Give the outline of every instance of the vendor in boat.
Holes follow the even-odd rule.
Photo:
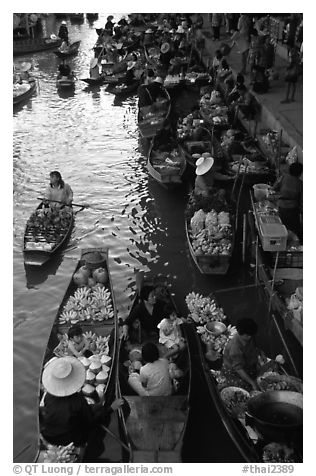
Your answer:
[[[173,55],[169,42],[164,42],[161,46],[160,50],[161,52],[159,59],[161,63],[167,71],[170,63],[170,59],[171,59]]]
[[[163,85],[164,81],[162,77],[161,76],[157,76],[154,80],[154,81],[149,84],[147,88],[149,92],[151,99],[151,104],[152,104],[160,98],[165,98],[165,90]]]
[[[142,348],[142,359],[145,364],[140,368],[139,372],[132,372],[129,377],[128,382],[132,389],[140,396],[168,396],[172,394],[172,381],[169,372],[169,362],[167,359],[159,357],[159,350],[155,344],[151,342],[145,343]]]
[[[61,207],[65,204],[71,206],[73,198],[73,193],[71,188],[68,184],[64,182],[61,175],[59,171],[52,171],[50,174],[50,184],[46,191],[45,196],[46,199],[49,200],[49,204],[57,207]],[[57,203],[61,201],[63,203]]]
[[[301,215],[303,207],[303,183],[301,179],[303,171],[303,164],[296,162],[289,165],[287,172],[282,175],[275,183],[271,189],[279,194],[277,202],[279,215],[282,222],[287,228],[296,234],[302,244],[303,238],[303,232],[301,220]],[[270,195],[269,200],[274,198]]]
[[[97,58],[92,58],[92,59],[90,62],[90,67],[89,72],[90,78],[96,80],[100,78],[100,72]]]
[[[85,461],[95,462],[104,449],[103,441],[105,432],[101,425],[108,425],[110,413],[116,410],[124,404],[123,399],[114,400],[109,407],[104,407],[104,400],[90,406],[80,391],[84,384],[86,375],[85,369],[81,362],[75,357],[68,356],[53,359],[46,364],[42,377],[42,382],[45,392],[41,407],[41,434],[47,442],[53,445],[60,445],[65,446],[73,442],[76,447],[88,446],[85,452]]]
[[[125,76],[125,84],[128,85],[132,84],[135,80],[136,79],[135,74],[135,68],[137,64],[137,56],[134,54],[133,54],[130,61],[127,62],[127,68]]]
[[[59,29],[58,36],[60,38],[65,41],[67,41],[66,42],[68,46],[68,32],[67,23],[66,21],[62,21]]]
[[[158,330],[157,326],[161,320],[161,317],[163,313],[164,303],[156,298],[155,287],[146,285],[142,287],[139,295],[140,301],[133,309],[125,321],[123,327],[123,337],[126,341],[128,339],[132,342],[142,342],[145,338],[154,336],[158,341]],[[140,322],[140,328],[136,326],[136,321]]]
[[[148,89],[148,85],[154,80],[155,76],[155,75],[154,71],[150,69],[145,73],[144,78],[144,83],[139,86],[137,91],[138,99],[138,108],[142,108],[142,107],[151,105],[153,101],[150,93]]]
[[[113,34],[114,23],[111,21],[115,18],[111,15],[110,14],[107,18],[107,21],[105,25],[104,29],[107,35],[112,36]]]
[[[214,184],[215,180],[224,181],[230,181],[234,179],[234,176],[221,173],[218,169],[214,164],[214,158],[209,155],[208,157],[200,157],[196,162],[196,175],[194,193],[196,195],[200,195],[204,197],[208,197],[214,194]]]
[[[58,48],[61,53],[65,53],[68,52],[69,46],[67,41],[65,40],[63,40],[59,48]]]
[[[262,354],[256,346],[254,339],[258,329],[256,322],[250,318],[243,318],[238,321],[236,326],[237,332],[235,336],[230,340],[228,342],[224,350],[223,357],[223,365],[221,371],[221,387],[234,386],[245,388],[247,390],[258,390],[256,379],[260,370],[259,357]]]

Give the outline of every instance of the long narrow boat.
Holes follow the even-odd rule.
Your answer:
[[[56,87],[59,89],[67,89],[74,88],[75,86],[75,80],[74,76],[70,75],[72,76],[57,78],[56,83]]]
[[[148,154],[147,167],[149,174],[162,186],[167,189],[173,189],[182,183],[182,177],[186,168],[186,162],[179,150],[177,146],[173,148],[173,144],[170,144],[169,151],[165,151],[166,147],[165,146],[163,152],[156,148],[155,140],[152,139]]]
[[[187,207],[185,217],[185,227],[187,242],[191,257],[199,270],[203,274],[225,275],[228,272],[234,251],[235,241],[235,217],[233,211],[233,204],[224,204],[219,196],[219,192],[209,199],[197,199],[192,194]],[[193,234],[191,223],[191,219],[197,211],[204,213],[214,213],[214,222],[206,226],[203,221],[199,228],[199,231]],[[219,217],[224,214],[223,223]]]
[[[117,97],[125,97],[129,95],[131,95],[136,92],[140,82],[139,80],[134,80],[131,84],[127,85],[123,83],[124,84],[119,84],[110,89],[107,90]]]
[[[156,101],[154,104],[140,108],[138,112],[138,125],[141,136],[148,139],[156,136],[158,132],[165,128],[168,122],[171,110],[171,103],[170,96],[167,90],[164,87],[164,91],[165,99],[162,101]]]
[[[23,252],[24,256],[24,263],[27,265],[41,266],[45,263],[59,250],[60,250],[70,236],[74,222],[74,213],[72,208],[68,207],[66,211],[60,211],[61,215],[50,218],[48,216],[49,213],[45,208],[42,201],[35,211],[31,216],[27,222],[24,234]]]
[[[274,456],[282,460],[264,460],[265,446],[271,442],[264,433],[260,434],[258,428],[247,414],[247,398],[255,397],[256,393],[252,394],[244,391],[245,400],[238,401],[237,394],[244,390],[237,387],[228,387],[226,393],[230,398],[225,403],[223,386],[219,371],[214,371],[214,361],[210,360],[207,346],[201,337],[198,327],[191,333],[189,341],[191,347],[190,352],[196,357],[195,368],[196,372],[200,374],[208,396],[207,407],[209,418],[212,422],[212,431],[216,431],[217,438],[212,449],[213,454],[217,452],[222,445],[227,445],[225,451],[226,459],[218,462],[226,462],[231,453],[237,453],[240,462],[282,462],[285,454],[282,450]],[[261,392],[267,392],[267,394],[278,393],[274,391],[283,388],[283,395],[288,391],[291,395],[294,391],[297,396],[303,393],[303,385],[301,380],[285,373],[281,366],[277,371],[266,370],[257,380]],[[301,462],[301,442],[296,440],[295,462]],[[276,439],[278,425],[274,423]],[[269,361],[264,368],[269,369]],[[271,441],[281,441],[277,439]],[[282,387],[279,386],[282,381]]]
[[[54,39],[48,38],[42,38],[40,39],[32,39],[14,40],[13,45],[13,55],[16,56],[38,52],[56,48],[60,46],[63,41],[59,38]]]
[[[284,321],[285,328],[289,330],[300,344],[303,345],[303,324],[300,311],[290,310],[287,306],[287,301],[295,291],[297,287],[303,287],[303,251],[286,251],[275,253],[263,250],[258,234],[255,218],[253,212],[248,212],[248,221],[252,247],[252,255],[256,265],[257,278],[263,285],[264,292],[269,302],[271,301],[271,310]],[[275,270],[275,283],[273,287],[272,283],[275,264],[277,266]]]
[[[120,385],[117,387],[117,397],[123,396],[130,405],[131,411],[128,417],[124,416],[123,412],[119,410],[120,435],[125,447],[122,453],[122,461],[127,462],[138,462],[143,463],[156,462],[160,463],[169,462],[182,462],[181,452],[189,414],[189,404],[191,385],[191,358],[187,347],[184,351],[187,364],[186,370],[178,391],[170,396],[148,396],[144,397],[122,394]],[[158,297],[175,305],[165,279],[161,278],[146,279],[143,284],[150,284],[155,286]],[[186,327],[191,324],[184,324],[181,326],[184,337],[186,337]],[[138,290],[132,308],[138,303],[139,295]]]
[[[95,86],[99,86],[107,83],[104,76],[100,76],[100,77],[96,79],[92,78],[81,78],[79,79],[87,84],[92,87]]]
[[[68,354],[67,349],[67,332],[73,323],[78,323],[82,329],[84,334],[88,333],[91,345],[92,356],[82,361],[87,370],[87,364],[101,360],[102,370],[106,375],[106,380],[101,390],[104,394],[106,402],[112,401],[115,395],[115,372],[118,347],[117,342],[117,313],[113,289],[108,262],[108,248],[86,248],[81,251],[81,255],[59,308],[52,327],[43,361],[42,370],[52,358],[58,358]],[[47,443],[41,434],[41,418],[44,390],[40,385],[39,394],[39,447],[36,462],[44,462],[46,455]],[[98,283],[91,285],[77,286],[76,276],[82,266],[94,276],[102,276],[102,284]],[[85,447],[78,450],[78,458],[84,458]],[[90,385],[96,386],[98,380],[90,381]],[[93,403],[92,395],[88,403]],[[87,396],[83,387],[83,394]]]
[[[54,54],[60,58],[64,58],[75,55],[78,53],[81,42],[82,41],[77,41],[71,44],[70,44],[66,51],[62,51],[58,50],[54,51]]]
[[[23,102],[31,97],[36,90],[36,83],[35,79],[31,79],[28,84],[29,88],[28,89],[21,92],[18,92],[14,91],[13,98],[13,104],[14,106]]]

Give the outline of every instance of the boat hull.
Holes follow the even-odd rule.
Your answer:
[[[30,81],[30,89],[24,93],[19,95],[20,96],[13,97],[13,106],[17,105],[23,102],[28,99],[33,95],[36,90],[36,81],[34,80],[32,81]]]
[[[121,388],[119,384],[117,397],[124,397],[129,404],[131,411],[129,416],[125,417],[122,411],[118,411],[121,438],[125,446],[122,456],[123,461],[148,463],[153,462],[182,462],[181,452],[188,421],[190,407],[189,406],[191,383],[191,358],[188,348],[185,349],[188,365],[185,377],[185,386],[181,393],[168,396],[150,396],[144,397],[121,394]],[[132,308],[138,303],[139,292],[142,285],[153,285],[165,290],[163,294],[165,302],[171,302],[176,307],[169,289],[167,280],[163,277],[158,277],[151,279],[147,277],[138,288]],[[192,324],[182,324],[180,328],[186,338],[186,328]]]
[[[55,253],[63,247],[70,236],[73,228],[74,222],[74,214],[72,210],[72,215],[67,229],[59,242],[55,246],[51,251],[31,250],[27,250],[26,247],[27,239],[27,235],[30,231],[27,224],[24,235],[24,242],[23,249],[24,261],[25,265],[32,266],[41,266],[48,262]],[[42,208],[43,204],[41,203],[37,209]]]
[[[105,384],[104,395],[106,402],[112,402],[115,396],[115,369],[117,365],[117,353],[118,349],[117,332],[117,313],[113,288],[108,263],[108,249],[103,247],[95,248],[83,249],[75,269],[58,310],[53,323],[43,361],[42,370],[48,361],[55,356],[61,357],[58,350],[61,336],[66,334],[72,325],[71,322],[60,324],[59,319],[65,305],[78,288],[73,279],[74,274],[86,263],[85,258],[85,254],[97,251],[105,254],[105,259],[101,267],[106,269],[108,276],[108,280],[105,286],[110,293],[113,310],[113,317],[109,319],[101,321],[91,320],[80,321],[80,326],[84,332],[91,332],[101,337],[110,337],[111,343],[109,354],[111,360],[108,365],[110,367],[108,373],[108,378]],[[35,462],[43,462],[46,448],[45,443],[40,433],[41,430],[40,417],[38,421],[39,437],[38,451]],[[43,395],[43,391],[40,387],[39,392],[39,418],[41,413],[41,406]],[[83,459],[87,447],[80,448],[79,461]]]
[[[62,44],[62,39],[52,40],[48,37],[47,39],[37,40],[30,39],[24,40],[18,40],[14,41],[13,46],[13,56],[18,56],[53,49],[58,47]]]

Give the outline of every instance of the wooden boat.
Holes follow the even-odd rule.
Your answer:
[[[56,315],[49,338],[43,361],[42,369],[44,370],[45,365],[53,358],[61,357],[67,354],[67,339],[66,335],[72,324],[71,320],[66,321],[62,316],[66,313],[64,309],[71,300],[84,290],[88,292],[91,299],[100,299],[107,310],[102,319],[99,317],[87,320],[82,320],[83,311],[77,311],[77,317],[81,312],[80,325],[84,333],[88,332],[95,336],[91,339],[94,343],[97,337],[102,338],[102,342],[91,348],[92,352],[108,355],[106,366],[108,378],[105,383],[104,393],[106,401],[112,401],[115,393],[115,371],[118,347],[117,344],[117,313],[113,289],[108,262],[108,248],[90,248],[81,250],[81,255],[70,281]],[[92,264],[87,264],[87,260],[91,262],[90,256],[94,253],[101,253],[105,258],[98,264],[98,268],[103,268],[108,276],[107,281],[103,288],[98,288],[98,285],[93,288],[85,287],[78,287],[73,278],[75,273],[84,265],[88,266],[93,272]],[[43,462],[45,451],[47,447],[47,443],[41,434],[41,414],[44,389],[40,385],[39,394],[39,448],[35,462]],[[85,448],[80,448],[80,453],[78,450],[78,459],[84,458]],[[98,298],[97,293],[101,291],[103,298]],[[90,357],[91,363],[94,357]]]
[[[165,98],[163,101],[157,101],[149,106],[145,106],[139,109],[138,114],[138,125],[140,133],[143,138],[152,138],[156,136],[167,124],[169,119],[171,109],[171,105],[170,96],[167,90],[164,88]]]
[[[213,151],[212,142],[208,141],[183,141],[179,146],[179,148],[188,165],[189,165],[195,169],[196,165],[197,158],[193,157],[194,154],[202,154],[206,152],[210,153],[213,157]]]
[[[195,199],[194,194],[190,197],[185,216],[185,228],[188,247],[192,258],[197,267],[202,274],[219,275],[223,275],[227,274],[231,261],[235,244],[235,218],[232,212],[232,205],[224,205],[218,197],[219,192],[209,199]],[[230,226],[226,227],[222,227],[218,234],[212,235],[212,240],[207,239],[203,240],[201,236],[198,238],[199,244],[194,245],[190,221],[195,212],[202,207],[206,213],[215,210],[218,214],[222,211],[229,213],[230,221]],[[198,200],[198,205],[190,205],[190,200],[193,204],[192,200]]]
[[[64,58],[75,55],[78,53],[81,41],[77,41],[71,44],[70,44],[67,50],[62,52],[58,50],[54,51],[54,54],[60,58]]]
[[[63,41],[59,38],[54,39],[50,38],[31,39],[27,39],[19,40],[14,40],[13,45],[13,55],[16,56],[38,52],[56,48],[60,46]]]
[[[285,328],[290,331],[302,347],[303,344],[303,325],[300,313],[288,309],[287,302],[295,291],[297,287],[303,287],[303,251],[292,251],[274,252],[264,251],[258,235],[255,216],[253,212],[248,212],[248,222],[251,240],[251,252],[256,265],[256,278],[258,282],[263,284],[262,288],[266,297],[271,304],[272,311],[284,321]],[[275,281],[273,287],[273,277],[275,265]]]
[[[104,84],[106,84],[105,78],[102,76],[100,76],[100,77],[96,79],[90,78],[80,78],[80,80],[85,82],[86,83],[90,86],[92,87],[95,86],[100,86]]]
[[[25,265],[41,266],[45,263],[59,250],[60,250],[70,236],[74,222],[74,213],[72,208],[68,207],[67,212],[63,212],[64,218],[62,224],[58,227],[53,224],[49,225],[45,225],[41,224],[42,219],[37,217],[45,215],[45,209],[44,204],[42,201],[33,214],[32,214],[27,223],[24,234],[23,251]]]
[[[29,89],[16,95],[13,95],[13,104],[14,106],[19,104],[30,98],[36,90],[36,83],[35,79],[30,79],[29,82]]]
[[[124,394],[121,391],[121,380],[117,388],[117,397],[124,397],[130,406],[131,411],[128,417],[124,416],[120,408],[118,412],[121,439],[125,446],[122,452],[122,461],[127,462],[140,462],[144,463],[155,462],[161,463],[168,462],[181,462],[181,451],[189,414],[189,404],[191,385],[191,359],[187,347],[184,355],[186,362],[186,370],[178,391],[170,396],[148,396],[144,397]],[[165,302],[170,302],[175,306],[165,278],[158,278],[152,279],[145,279],[143,283],[154,285],[158,294]],[[138,302],[140,288],[136,294],[132,309]],[[183,324],[181,328],[186,338],[186,328],[191,324]]]
[[[244,412],[230,410],[225,404],[221,395],[222,383],[218,369],[221,364],[217,365],[210,359],[208,348],[201,339],[201,335],[195,330],[190,329],[191,333],[188,342],[190,346],[190,354],[194,356],[193,363],[196,372],[201,378],[199,385],[199,391],[208,395],[207,407],[205,409],[212,424],[212,434],[216,433],[217,437],[210,451],[210,458],[215,457],[218,452],[223,454],[223,452],[219,451],[221,447],[225,446],[225,460],[214,459],[218,462],[227,462],[226,455],[229,455],[231,461],[252,463],[259,462],[263,462],[263,450],[266,444],[271,441],[264,440],[261,435],[257,432],[251,421]],[[302,393],[303,389],[302,382],[299,378],[287,375],[282,366],[278,368],[278,373],[284,378],[284,382],[287,382],[294,386],[296,392]],[[268,372],[262,376],[271,374],[271,368],[269,362],[264,365]],[[301,451],[299,442],[297,451],[298,463],[301,459]],[[259,378],[258,383],[261,390],[264,391],[264,384]],[[274,328],[272,332],[277,332]],[[295,370],[294,366],[291,371]],[[282,458],[282,454],[278,455]]]
[[[126,96],[130,95],[137,91],[137,89],[140,83],[139,80],[134,80],[131,84],[127,85],[124,83],[116,85],[112,88],[108,90],[117,97]]]
[[[71,75],[67,77],[58,77],[56,81],[56,84],[57,88],[66,89],[74,88],[75,86],[75,79],[73,75]]]
[[[186,168],[186,162],[179,151],[177,144],[170,143],[169,151],[162,151],[158,149],[154,139],[152,139],[148,154],[147,167],[149,174],[160,184],[167,189],[172,189],[181,184],[182,182],[182,177]]]

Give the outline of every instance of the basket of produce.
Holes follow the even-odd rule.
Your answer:
[[[294,463],[301,462],[301,458],[298,455],[295,449],[283,443],[272,442],[263,447],[262,459],[264,463]]]
[[[303,393],[303,384],[301,380],[295,377],[282,374],[279,374],[275,372],[267,372],[257,378],[257,382],[260,390],[265,391],[272,391],[283,390],[295,392]]]
[[[242,388],[238,387],[230,386],[232,387],[227,387],[223,389],[220,393],[221,398],[223,401],[227,409],[231,414],[237,418],[243,418],[244,416],[248,400],[249,400],[250,396],[249,392],[248,392]]]

